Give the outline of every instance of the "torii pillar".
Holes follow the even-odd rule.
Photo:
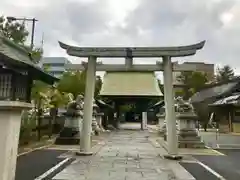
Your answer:
[[[83,122],[83,126],[80,138],[80,152],[77,153],[77,155],[92,155],[91,148],[91,141],[92,123],[93,103],[95,87],[96,71],[96,64],[97,58],[93,56],[90,56],[88,59],[86,77],[86,84],[84,98],[84,109]]]
[[[163,59],[163,69],[164,83],[164,93],[165,111],[165,115],[167,134],[167,141],[168,151],[168,155],[164,156],[167,158],[174,159],[179,159],[182,157],[178,156],[178,142],[176,128],[176,121],[175,110],[174,101],[173,82],[173,77],[172,66],[171,57],[169,56],[164,56]]]

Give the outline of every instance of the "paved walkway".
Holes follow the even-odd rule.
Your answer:
[[[168,166],[168,161],[159,156],[157,149],[152,145],[148,139],[149,134],[145,131],[123,130],[112,134],[106,143],[95,156],[89,157],[79,157],[70,165],[65,169],[58,174],[52,179],[57,180],[101,180],[130,180],[134,179],[143,180],[173,180],[177,179],[175,176],[173,171]]]

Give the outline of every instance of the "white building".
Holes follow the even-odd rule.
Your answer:
[[[71,64],[71,63],[67,58],[63,57],[43,57],[42,62],[42,67],[47,67],[49,72],[56,77],[61,77],[65,70],[65,65],[67,64]]]

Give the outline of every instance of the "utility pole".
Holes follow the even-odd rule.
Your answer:
[[[32,23],[32,27],[31,38],[31,42],[30,47],[32,51],[34,47],[34,40],[35,28],[35,24],[38,20],[35,18],[18,18],[10,16],[8,16],[7,19],[13,21],[20,20],[27,21],[31,21]]]
[[[35,28],[35,24],[37,20],[34,18],[32,20],[32,27],[31,40],[31,50],[33,50],[34,46],[34,40]]]

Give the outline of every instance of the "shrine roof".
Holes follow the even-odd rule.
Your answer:
[[[96,104],[101,107],[106,107],[112,109],[114,108],[110,105],[101,100],[97,100],[96,98]]]
[[[157,79],[155,76],[154,72],[106,72],[103,79],[103,84],[100,93],[101,96],[128,96],[132,97],[136,96],[145,97],[158,97],[163,96],[163,95],[159,88]]]
[[[235,78],[217,83],[208,85],[202,90],[198,92],[195,93],[191,98],[191,102],[194,103],[199,103],[209,99],[214,99],[223,98],[230,95],[236,91],[238,88],[239,90],[240,82],[240,78],[238,77]]]
[[[220,106],[231,105],[239,106],[240,104],[240,93],[234,93],[231,95],[216,101],[214,103],[210,104],[208,105],[210,106],[214,106],[212,107],[216,106]]]
[[[32,62],[32,60],[31,53],[24,48],[24,47],[13,42],[5,37],[1,34],[0,35],[0,62],[1,64],[10,68],[16,68],[19,70],[26,70],[31,71],[31,72],[33,79],[40,80],[49,84],[53,84],[58,79],[51,75],[45,72],[39,67]]]

